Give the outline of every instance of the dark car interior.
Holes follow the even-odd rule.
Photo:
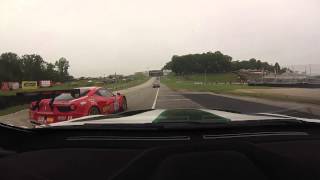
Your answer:
[[[281,180],[288,179],[293,180],[320,179],[319,163],[320,159],[320,126],[315,124],[294,124],[290,125],[270,125],[242,127],[185,129],[146,129],[142,130],[128,129],[117,130],[98,128],[44,128],[27,130],[1,124],[0,131],[0,179],[47,180],[76,179],[99,179],[122,180],[132,179],[145,180],[173,180],[182,179],[186,180],[215,179],[223,180],[236,179],[254,180],[261,179],[277,179]]]

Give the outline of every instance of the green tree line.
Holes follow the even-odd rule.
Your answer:
[[[40,55],[34,54],[30,54],[22,55],[20,58],[17,54],[10,52],[0,54],[0,82],[9,81],[22,81],[27,80],[32,81],[47,80],[51,80],[57,82],[62,82],[67,81],[73,79],[69,74],[68,70],[70,65],[66,58],[61,58],[54,63],[46,62]]]
[[[249,60],[233,61],[231,56],[223,54],[219,51],[213,52],[215,53],[210,52],[199,54],[191,54],[179,56],[175,54],[170,61],[162,68],[171,70],[178,75],[190,74],[195,73],[223,73],[228,72],[237,71],[241,69],[253,69],[264,70],[272,72],[276,71],[278,73],[286,72],[286,68],[281,68],[279,64],[275,62],[275,65],[270,64],[267,62],[262,62],[261,60],[257,60],[253,58]]]

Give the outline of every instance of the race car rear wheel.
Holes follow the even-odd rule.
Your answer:
[[[100,112],[98,108],[96,107],[91,107],[89,111],[88,115],[96,115],[100,114]]]

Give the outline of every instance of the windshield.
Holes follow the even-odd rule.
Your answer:
[[[320,121],[320,39],[319,2],[313,0],[305,2],[296,0],[263,0],[259,1],[247,0],[227,1],[217,0],[166,0],[162,1],[130,0],[55,1],[43,0],[28,1],[12,0],[1,0],[0,8],[0,123],[26,128],[69,126],[76,124],[86,127],[91,122],[102,125],[132,124],[130,125],[157,124],[208,124],[217,125],[223,123],[227,125],[241,121],[241,125],[246,126],[255,121],[294,119]]]
[[[77,98],[82,97],[87,95],[89,91],[89,88],[81,88],[79,89],[80,93],[79,95],[74,95],[71,93],[63,93],[56,97],[55,100],[72,100]]]

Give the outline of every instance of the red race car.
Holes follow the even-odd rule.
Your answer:
[[[39,101],[35,101],[31,103],[30,108],[30,113],[29,113],[31,122],[35,124],[48,124],[57,122],[64,121],[89,115],[105,114],[109,114],[124,111],[127,109],[127,101],[125,96],[120,94],[121,93],[114,94],[107,89],[99,87],[83,87],[77,89],[62,91],[56,91],[52,94],[60,94],[52,96],[53,97],[49,99],[43,99]]]

